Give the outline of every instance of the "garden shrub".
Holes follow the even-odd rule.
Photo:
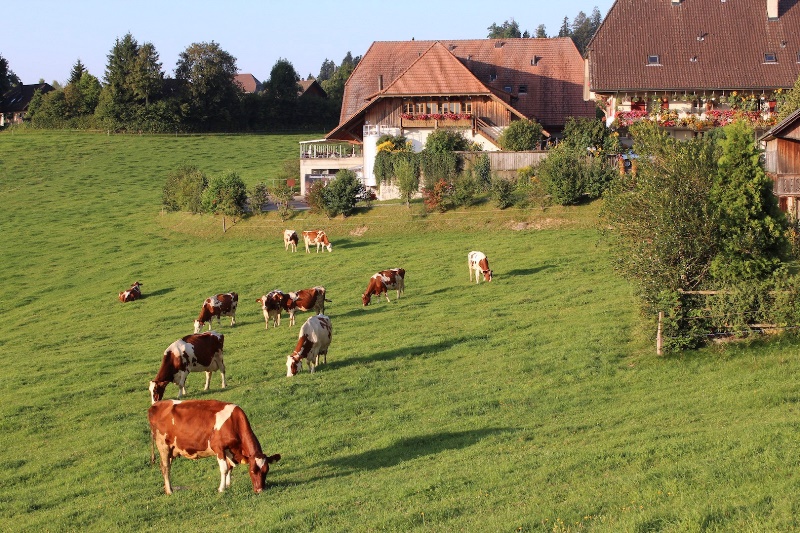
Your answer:
[[[363,193],[364,188],[354,172],[350,170],[344,169],[337,172],[336,177],[323,189],[322,194],[324,201],[324,208],[328,217],[334,217],[341,214],[344,217],[351,215],[354,211],[359,198]]]
[[[166,209],[176,211],[180,210],[195,213],[203,211],[202,198],[208,183],[206,176],[194,166],[184,165],[169,174],[163,190],[162,203]]]
[[[208,186],[203,193],[202,198],[203,209],[207,212],[215,214],[221,214],[231,216],[239,216],[244,212],[247,198],[247,194],[246,187],[240,176],[236,172],[230,171],[220,176],[214,177],[210,180]]]

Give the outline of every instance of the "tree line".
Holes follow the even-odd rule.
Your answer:
[[[565,16],[556,37],[570,37],[581,54],[584,53],[588,44],[601,24],[603,19],[599,9],[595,6],[591,14],[587,16],[582,10],[571,21]],[[519,23],[512,17],[501,24],[492,23],[488,28],[488,38],[496,39],[511,38],[549,38],[545,24],[538,25],[532,34],[527,30],[521,31]]]
[[[300,97],[299,76],[291,62],[282,58],[275,62],[261,92],[247,94],[235,81],[238,70],[235,58],[214,41],[191,44],[180,54],[172,78],[166,75],[154,44],[148,42],[140,43],[129,33],[115,42],[107,57],[107,64],[102,81],[89,72],[79,58],[73,66],[65,86],[54,82],[54,91],[36,93],[30,104],[26,118],[31,126],[41,128],[69,128],[161,133],[176,132],[328,130],[338,123],[344,84],[360,59],[349,52],[339,65],[328,59],[324,60],[317,80],[327,93],[328,99],[309,94]],[[5,59],[0,57],[0,94],[20,83]]]

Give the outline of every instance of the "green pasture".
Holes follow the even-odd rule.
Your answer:
[[[598,203],[582,207],[497,211],[489,205],[424,217],[413,207],[380,204],[343,221],[300,212],[284,224],[273,212],[239,221],[224,234],[216,217],[160,212],[161,188],[168,172],[186,162],[212,175],[235,169],[249,185],[274,176],[306,136],[112,136],[76,133],[14,132],[0,134],[0,248],[0,346],[5,357],[0,385],[0,531],[468,531],[786,531],[800,529],[798,338],[790,336],[725,345],[669,357],[656,357],[650,318],[638,316],[630,287],[612,272],[609,253],[597,225]],[[213,398],[237,403],[245,410],[265,451],[284,456],[269,472],[266,491],[256,496],[244,469],[235,469],[231,490],[219,495],[217,461],[176,459],[173,469],[174,496],[165,496],[158,466],[150,464],[148,381],[155,376],[165,347],[190,331],[204,297],[229,290],[241,295],[235,328],[225,319],[213,328],[224,334],[228,387],[221,390],[218,373],[203,392],[203,375],[189,375],[186,398]],[[285,361],[308,314],[298,314],[298,325],[266,330],[257,298],[272,289],[295,290],[320,284],[327,287],[334,333],[327,363],[315,373],[286,378]],[[406,268],[406,294],[362,308],[360,296],[374,271],[392,267]],[[286,253],[280,235],[286,229],[326,229],[333,243],[333,253]],[[496,275],[493,283],[469,284],[465,255],[471,250],[484,250]],[[144,299],[122,305],[116,293],[141,280]],[[178,390],[170,384],[166,397],[175,398]]]

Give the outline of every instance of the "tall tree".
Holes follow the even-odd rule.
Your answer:
[[[354,58],[349,50],[338,68],[336,68],[333,75],[328,79],[322,82],[321,85],[326,92],[329,99],[335,102],[340,108],[343,96],[344,86],[350,75],[357,65],[360,60],[360,55]]]
[[[143,102],[148,107],[152,99],[160,95],[163,87],[164,77],[159,60],[159,56],[153,44],[148,42],[143,44],[139,49],[136,58],[135,64],[131,74],[131,85],[134,97]]]
[[[206,129],[230,126],[234,113],[238,107],[241,88],[235,83],[234,78],[238,71],[235,57],[222,49],[218,43],[213,41],[209,43],[194,43],[181,53],[175,70],[176,78],[184,83],[186,92],[182,106],[185,110],[188,120],[198,127]]]
[[[20,83],[19,78],[10,69],[7,60],[0,54],[0,97],[7,91]]]
[[[69,77],[66,85],[77,84],[80,80],[82,76],[87,70],[85,66],[82,63],[79,58],[73,66]]]
[[[569,37],[571,36],[571,32],[568,17],[565,16],[563,20],[561,28],[560,28],[558,33],[558,37]]]
[[[796,80],[792,89],[784,93],[779,97],[778,108],[778,115],[777,119],[779,122],[783,120],[800,108],[800,75]]]
[[[321,83],[331,78],[336,70],[336,66],[334,62],[326,58],[321,65],[318,77],[316,78],[319,83]]]
[[[543,23],[536,27],[535,34],[535,38],[547,38],[548,36],[546,31],[546,27]]]
[[[298,82],[300,79],[291,62],[286,59],[280,58],[276,62],[272,68],[269,79],[264,84],[265,90],[271,98],[281,101],[293,101],[297,99],[299,89]]]
[[[489,32],[487,38],[493,39],[514,38],[520,38],[522,35],[518,24],[512,17],[510,20],[506,20],[499,27],[496,23],[492,23],[487,29]]]
[[[132,34],[128,33],[121,39],[117,39],[110,53],[107,57],[108,61],[104,78],[105,86],[109,91],[112,100],[116,103],[127,103],[135,100],[131,82],[136,65],[140,46]]]
[[[571,36],[579,52],[583,53],[587,44],[593,35],[593,31],[590,20],[583,11],[580,11],[576,17],[573,20],[571,27]]]

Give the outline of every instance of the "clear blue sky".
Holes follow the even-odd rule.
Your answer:
[[[327,58],[339,64],[349,50],[354,56],[363,55],[374,40],[420,40],[485,38],[492,23],[500,24],[513,18],[523,30],[533,33],[538,25],[544,24],[549,36],[557,34],[565,16],[571,21],[582,10],[588,17],[596,6],[604,18],[614,0],[575,0],[511,2],[492,2],[468,0],[442,2],[417,0],[398,2],[351,0],[230,0],[226,1],[140,0],[122,2],[117,0],[7,0],[2,7],[4,23],[0,33],[0,53],[24,84],[36,83],[41,79],[64,84],[77,58],[102,82],[109,53],[117,39],[130,32],[139,43],[151,42],[159,54],[163,71],[171,77],[180,53],[193,43],[214,41],[236,58],[239,71],[252,74],[262,81],[269,77],[270,70],[279,58],[289,59],[301,77],[318,74],[322,62]]]

